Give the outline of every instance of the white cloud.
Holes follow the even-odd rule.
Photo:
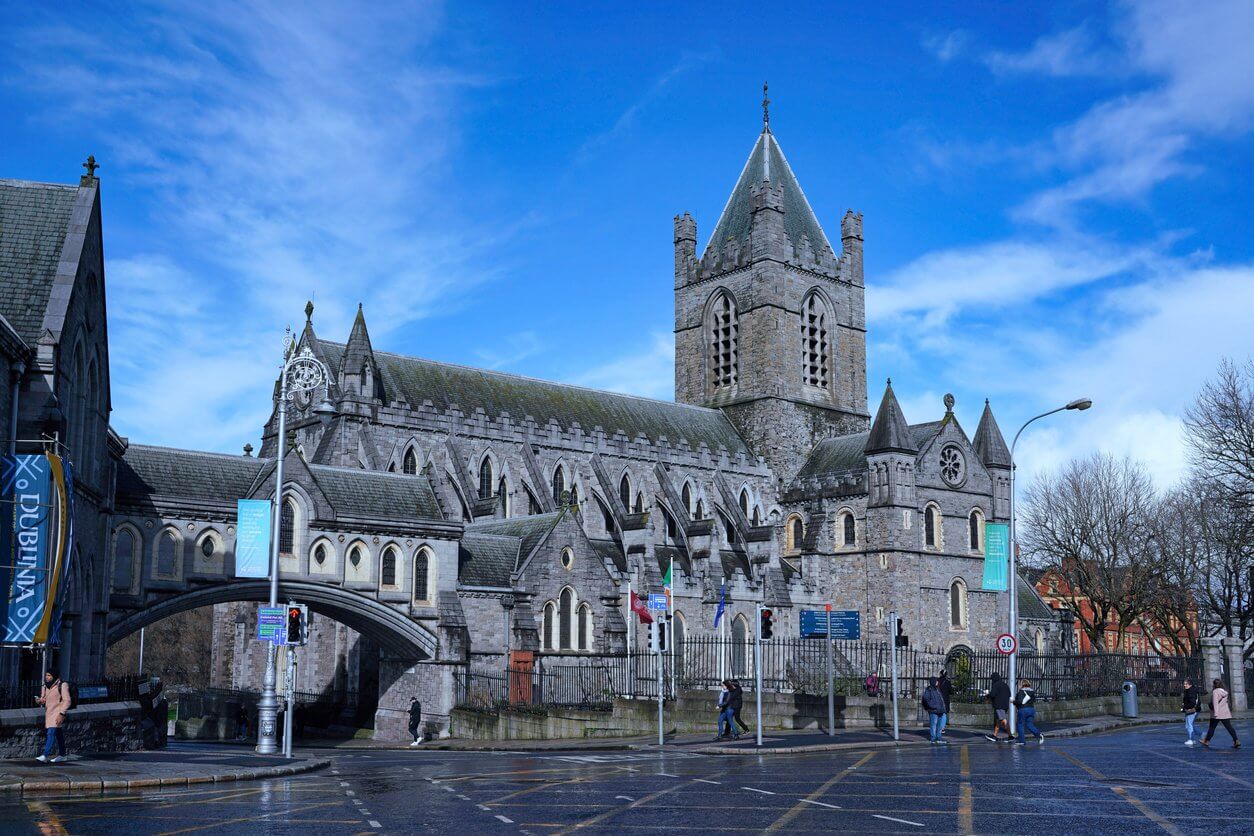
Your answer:
[[[73,29],[59,26],[13,30],[6,36],[22,70],[17,82],[41,91],[47,109],[34,117],[49,122],[91,118],[105,139],[101,177],[106,206],[114,183],[145,193],[151,212],[128,259],[108,261],[116,425],[146,441],[230,449],[255,436],[267,414],[283,324],[299,325],[305,298],[316,296],[318,332],[343,339],[358,302],[364,302],[375,338],[464,300],[493,274],[466,259],[494,237],[460,223],[443,165],[458,136],[454,105],[466,87],[485,83],[425,58],[442,21],[436,6],[422,3],[399,11],[335,2],[302,7],[300,13],[248,3],[154,5],[128,14],[126,26]]]
[[[962,55],[968,48],[970,41],[970,34],[962,30],[954,30],[949,32],[929,35],[923,38],[923,46],[943,62],[948,62]]]
[[[651,335],[649,343],[619,358],[576,374],[570,381],[575,384],[646,397],[670,400],[674,395],[674,340],[672,334],[656,332]]]
[[[1117,56],[1097,44],[1093,31],[1086,24],[1078,27],[1041,37],[1025,52],[1016,53],[994,50],[986,54],[982,60],[996,73],[1038,73],[1056,77],[1084,75],[1106,75],[1119,71]]]

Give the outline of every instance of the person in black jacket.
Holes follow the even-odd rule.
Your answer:
[[[1194,746],[1194,728],[1195,720],[1199,711],[1199,692],[1190,679],[1186,678],[1183,684],[1181,711],[1184,715],[1186,730],[1186,746]]]
[[[731,707],[734,723],[741,728],[743,732],[747,733],[750,730],[746,723],[742,720],[740,715],[743,705],[743,690],[738,680],[732,680],[731,685],[731,693],[729,705]]]
[[[998,673],[993,673],[991,677],[991,688],[983,695],[991,704],[994,712],[993,729],[992,734],[986,735],[986,739],[998,743],[1001,739],[998,735],[998,731],[1004,728],[1006,732],[1005,740],[1009,742],[1013,740],[1009,728],[1008,718],[1009,714],[1010,692],[1008,684],[1002,680]]]
[[[953,684],[951,679],[949,678],[946,670],[942,669],[938,678],[938,688],[944,700],[945,706],[945,712],[947,715],[951,713],[951,701],[953,690]]]
[[[417,697],[412,698],[409,710],[409,720],[408,727],[410,734],[415,738],[410,745],[414,747],[419,746],[423,741],[421,730],[422,704],[417,698]]]

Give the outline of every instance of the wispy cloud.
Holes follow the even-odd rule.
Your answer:
[[[943,62],[949,62],[959,57],[965,53],[971,42],[971,34],[963,30],[953,30],[945,33],[934,33],[927,35],[923,38],[923,46],[939,60]]]
[[[659,332],[651,335],[648,343],[620,357],[573,375],[569,381],[576,384],[630,394],[661,399],[671,399],[674,389],[674,340],[672,334]]]
[[[544,341],[534,332],[529,330],[508,335],[500,346],[492,348],[484,347],[474,352],[486,368],[497,370],[515,367],[519,363],[542,352],[545,347]]]
[[[317,326],[330,333],[344,332],[357,302],[364,302],[377,335],[430,315],[448,296],[465,294],[491,274],[466,258],[477,230],[449,222],[451,196],[440,169],[459,136],[454,104],[462,92],[486,81],[425,58],[443,20],[433,3],[361,14],[359,5],[343,2],[302,7],[300,13],[258,4],[228,2],[206,5],[156,4],[129,15],[126,24],[71,28],[59,23],[12,28],[4,39],[19,69],[15,82],[42,91],[46,109],[34,117],[50,122],[89,116],[101,125],[104,198],[115,182],[144,193],[154,211],[135,256],[108,264],[115,368],[115,420],[121,429],[158,442],[233,449],[255,434],[268,412],[269,390],[283,322],[298,322],[305,297],[318,295]]]
[[[1013,73],[1033,73],[1057,77],[1116,74],[1121,73],[1119,55],[1113,50],[1099,44],[1091,27],[1086,24],[1064,31],[1042,36],[1025,52],[1011,52],[995,50],[986,53],[982,59],[994,72],[1006,74]]]

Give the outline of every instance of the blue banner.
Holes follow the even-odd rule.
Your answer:
[[[269,564],[272,506],[270,500],[257,500],[239,499],[237,503],[237,518],[235,556],[235,577],[240,578],[269,578]]]
[[[0,467],[0,502],[4,506],[0,521],[0,570],[3,574],[5,643],[30,644],[34,642],[37,630],[43,623],[48,600],[51,577],[49,562],[52,532],[50,524],[53,513],[53,483],[50,457],[42,454],[5,456]]]
[[[988,591],[1006,591],[1008,587],[1009,531],[1008,523],[985,523],[985,556],[982,589]]]

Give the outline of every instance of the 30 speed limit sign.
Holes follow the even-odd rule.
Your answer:
[[[1009,655],[1014,653],[1017,648],[1017,642],[1014,636],[1008,633],[1003,633],[997,638],[996,645],[998,651],[1004,655]]]

